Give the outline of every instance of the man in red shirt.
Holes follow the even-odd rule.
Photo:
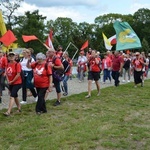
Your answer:
[[[114,57],[112,59],[112,78],[113,78],[115,82],[115,86],[117,87],[118,86],[120,81],[119,82],[119,77],[122,70],[123,65],[123,61],[122,56],[121,58],[118,51],[115,51],[114,53]]]

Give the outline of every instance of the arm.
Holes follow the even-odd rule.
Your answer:
[[[20,75],[20,73],[17,73],[13,80],[11,81],[8,80],[8,79],[7,77],[8,82],[8,84],[11,84],[17,80]]]
[[[27,62],[26,67],[31,68],[31,58],[29,58]]]

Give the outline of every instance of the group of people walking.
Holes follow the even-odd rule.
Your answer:
[[[46,55],[42,53],[39,53],[34,57],[31,52],[31,49],[24,49],[22,53],[23,57],[18,60],[18,54],[16,58],[16,54],[12,52],[9,52],[7,56],[3,54],[2,49],[0,52],[0,68],[1,72],[0,77],[1,84],[0,85],[0,99],[2,102],[2,91],[7,87],[10,94],[10,100],[8,110],[3,114],[8,117],[11,113],[12,108],[15,102],[18,108],[17,112],[21,112],[21,105],[19,104],[26,104],[27,102],[27,89],[29,89],[34,98],[37,103],[36,104],[35,110],[37,114],[45,113],[47,112],[45,100],[48,95],[49,92],[51,92],[53,87],[55,87],[57,95],[57,100],[54,105],[55,106],[56,106],[60,105],[61,93],[61,88],[60,83],[61,81],[56,77],[55,72],[57,71],[61,71],[63,72],[62,79],[63,83],[63,87],[64,93],[63,94],[65,97],[68,93],[67,81],[71,73],[72,62],[67,52],[61,52],[59,48],[58,51],[56,51],[50,47],[49,49],[46,53]],[[21,103],[18,99],[18,92],[22,87],[22,100]],[[68,64],[67,68],[62,64]]]
[[[33,54],[33,49],[29,48],[23,50],[23,58],[19,58],[18,55],[10,51],[7,56],[3,54],[2,50],[0,50],[0,103],[2,100],[2,91],[7,87],[10,94],[10,100],[8,110],[3,114],[8,117],[11,113],[14,102],[17,106],[17,112],[21,112],[21,104],[27,104],[27,89],[29,89],[36,102],[35,112],[38,114],[47,113],[46,105],[45,101],[48,95],[52,90],[53,86],[56,89],[57,99],[53,106],[57,106],[61,104],[61,91],[63,91],[63,95],[66,96],[68,95],[68,86],[67,82],[72,73],[73,60],[69,58],[68,52],[64,51],[60,45],[56,51],[50,47],[46,54],[42,53],[38,53],[35,57]],[[112,52],[108,51],[104,54],[102,59],[99,52],[90,48],[86,55],[84,51],[80,51],[77,63],[77,69],[79,82],[81,85],[84,80],[86,70],[88,73],[87,79],[88,81],[88,87],[87,85],[88,93],[85,98],[90,98],[92,90],[92,82],[94,82],[96,86],[97,90],[97,96],[101,95],[100,94],[100,84],[99,80],[101,71],[103,71],[103,83],[104,85],[108,79],[111,84],[113,77],[114,81],[114,85],[118,87],[120,82],[119,78],[122,74],[123,78],[123,82],[130,82],[130,77],[133,73],[135,87],[137,87],[137,84],[141,83],[141,86],[143,86],[144,78],[147,76],[149,67],[149,59],[150,55],[146,55],[138,52],[130,54],[124,54],[126,53],[115,51],[112,55]],[[20,102],[18,98],[18,92],[22,87],[22,101]]]
[[[148,71],[150,67],[150,54],[145,54],[144,52],[138,53],[140,52],[130,53],[123,53],[123,51],[115,51],[113,54],[111,51],[107,51],[104,55],[103,53],[103,58],[100,57],[99,52],[96,52],[94,57],[92,54],[95,51],[90,48],[86,55],[85,56],[84,51],[81,51],[77,61],[78,69],[77,68],[79,82],[83,81],[86,70],[88,70],[88,95],[85,97],[88,98],[91,96],[91,83],[93,79],[97,87],[98,93],[100,93],[100,87],[99,82],[96,81],[101,77],[95,79],[93,78],[90,79],[91,72],[91,70],[90,70],[93,66],[94,63],[94,70],[92,70],[92,72],[99,74],[101,73],[99,72],[103,72],[103,77],[102,79],[104,85],[108,79],[111,84],[113,78],[114,80],[114,84],[117,88],[118,87],[120,83],[119,77],[122,76],[123,78],[122,82],[130,82],[131,74],[132,76],[133,74],[135,87],[140,83],[141,83],[142,88],[144,83],[144,78],[146,78],[148,74]],[[97,66],[97,70],[95,70],[96,65]]]

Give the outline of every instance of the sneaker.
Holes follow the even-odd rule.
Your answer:
[[[38,100],[38,96],[35,97],[35,102],[39,101]]]
[[[85,96],[85,98],[90,98],[91,96],[92,95],[89,95]]]
[[[27,104],[27,102],[25,101],[21,101],[20,104]]]
[[[67,93],[63,93],[64,96],[67,96],[69,94]]]
[[[125,80],[122,80],[123,83],[125,83]]]
[[[144,85],[144,82],[142,80],[141,87],[145,86]]]
[[[130,81],[131,80],[128,80],[128,84]]]
[[[60,105],[60,101],[57,100],[54,105],[55,106],[56,106]]]
[[[100,96],[100,92],[98,92],[97,96]]]

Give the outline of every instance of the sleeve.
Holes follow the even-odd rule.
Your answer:
[[[57,67],[58,66],[62,65],[62,63],[60,59],[58,58],[57,57],[54,63]]]
[[[47,73],[48,75],[52,75],[52,71],[51,67],[47,64]]]
[[[33,70],[36,66],[36,62],[35,61],[31,63],[31,67]]]

